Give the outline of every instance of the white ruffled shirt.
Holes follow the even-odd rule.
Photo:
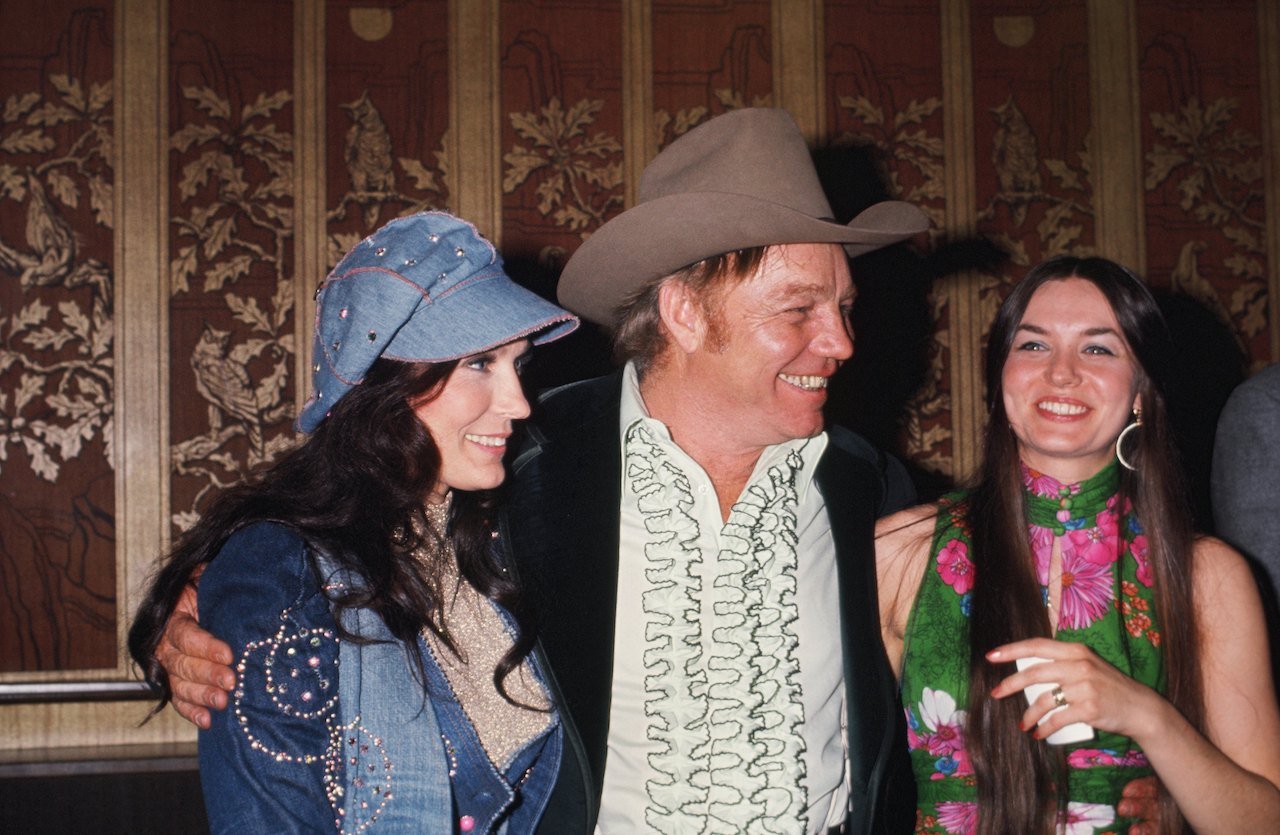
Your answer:
[[[837,575],[834,546],[821,494],[812,483],[817,463],[828,444],[824,434],[770,447],[761,456],[744,492],[768,480],[768,472],[796,454],[802,463],[796,474],[796,597],[800,700],[803,707],[804,783],[807,793],[807,833],[821,833],[843,821],[848,800],[843,723],[844,702]],[[618,590],[611,710],[603,793],[596,833],[608,835],[646,831],[645,810],[650,803],[645,784],[663,778],[651,765],[650,755],[659,752],[660,744],[648,738],[645,678],[645,592],[655,588],[646,572],[645,544],[651,541],[636,495],[624,471],[622,490]],[[667,427],[647,415],[633,365],[628,364],[624,372],[619,433],[625,455],[627,433],[639,423],[671,462],[688,481],[693,505],[688,512],[698,524],[697,546],[706,567],[725,545],[725,527],[712,483],[702,468],[672,442]],[[711,595],[705,592],[697,599],[706,616],[699,621],[711,628]]]

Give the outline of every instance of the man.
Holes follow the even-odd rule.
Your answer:
[[[1280,423],[1280,365],[1273,365],[1257,373],[1233,391],[1219,418],[1213,452],[1211,486],[1213,515],[1217,533],[1249,557],[1259,577],[1260,589],[1274,636],[1280,633],[1280,487],[1273,476],[1280,463],[1280,440],[1276,437]],[[1272,646],[1273,675],[1280,683],[1280,648]]]
[[[510,482],[510,502],[500,521],[501,538],[540,613],[541,656],[565,713],[567,755],[541,830],[549,832],[744,832],[902,831],[912,825],[911,790],[892,675],[880,644],[873,553],[874,519],[910,503],[914,493],[901,466],[847,431],[822,431],[827,382],[854,350],[847,317],[855,295],[846,258],[902,240],[928,227],[924,214],[906,202],[877,203],[846,226],[833,221],[801,133],[784,110],[749,109],[722,115],[687,133],[659,154],[641,176],[638,204],[599,228],[568,261],[559,287],[562,304],[616,331],[615,343],[627,364],[622,373],[550,392]],[[223,705],[226,697],[180,679],[230,683],[229,670],[162,649],[182,714],[204,720],[202,704]],[[185,638],[180,618],[173,640],[229,664],[227,648]],[[890,790],[905,791],[899,804],[889,803]]]
[[[822,831],[845,824],[858,833],[886,826],[885,788],[900,755],[893,681],[878,640],[872,535],[875,516],[909,503],[913,493],[900,467],[851,434],[822,434],[826,383],[853,351],[846,318],[854,296],[844,248],[857,254],[904,238],[927,227],[922,213],[905,203],[878,204],[846,227],[833,222],[800,132],[783,111],[749,109],[715,118],[669,146],[645,169],[637,206],[604,225],[570,258],[558,290],[562,303],[615,330],[615,345],[628,364],[620,375],[567,387],[545,396],[531,447],[515,461],[503,535],[542,614],[541,645],[567,710],[567,730],[583,761],[561,776],[544,823],[610,832]]]

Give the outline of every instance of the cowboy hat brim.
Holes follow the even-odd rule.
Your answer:
[[[811,216],[791,207],[746,195],[721,192],[687,192],[659,197],[640,204],[611,219],[587,239],[572,256],[561,275],[557,293],[560,303],[585,318],[613,328],[618,308],[646,284],[709,257],[751,247],[795,243],[840,243],[852,257],[904,240],[928,228],[929,220],[917,206],[903,201],[884,201],[870,206],[846,225]]]

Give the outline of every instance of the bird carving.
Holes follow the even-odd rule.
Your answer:
[[[997,126],[993,138],[992,157],[1000,187],[1001,195],[1009,202],[1013,223],[1020,226],[1025,220],[1028,205],[1041,188],[1037,140],[1024,115],[1010,96],[1004,103],[992,110]]]
[[[347,133],[344,144],[344,156],[353,188],[359,201],[366,204],[365,219],[369,229],[377,224],[379,212],[379,197],[393,193],[395,189],[391,139],[385,124],[366,89],[355,102],[340,105],[347,112],[353,123]]]
[[[0,240],[0,269],[18,277],[24,290],[39,286],[62,286],[71,288],[91,283],[104,298],[109,294],[106,285],[109,275],[108,267],[100,261],[90,258],[77,263],[78,243],[72,227],[49,198],[41,180],[34,172],[28,171],[26,177],[28,198],[26,218],[25,239],[30,251],[23,251],[10,247]]]
[[[228,356],[229,331],[217,329],[206,323],[201,336],[194,348],[190,360],[195,376],[196,387],[203,398],[220,411],[244,426],[254,449],[261,450],[263,441],[262,428],[264,417],[249,375],[243,364]]]

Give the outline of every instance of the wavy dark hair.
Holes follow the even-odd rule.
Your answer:
[[[1203,711],[1195,617],[1192,602],[1191,557],[1194,539],[1183,480],[1168,414],[1168,395],[1174,384],[1174,347],[1162,315],[1148,288],[1127,269],[1104,258],[1060,256],[1038,265],[1015,287],[1000,308],[990,334],[986,359],[988,421],[985,429],[983,462],[972,486],[969,499],[975,576],[970,622],[970,671],[967,737],[978,790],[979,833],[1052,833],[1067,799],[1065,754],[1019,731],[1018,724],[1026,703],[1014,698],[995,700],[988,695],[995,685],[1013,672],[1013,664],[989,664],[984,654],[1001,644],[1030,637],[1052,637],[1051,626],[1041,596],[1027,534],[1018,447],[1003,404],[1002,372],[1030,299],[1044,283],[1074,278],[1088,280],[1103,293],[1136,360],[1143,425],[1126,440],[1126,455],[1137,471],[1121,468],[1120,495],[1131,502],[1148,538],[1157,619],[1161,627],[1167,686],[1165,696],[1199,729]],[[1161,793],[1162,831],[1178,832],[1185,826],[1173,802]]]
[[[361,606],[378,613],[391,633],[404,644],[418,672],[423,660],[417,639],[424,627],[439,636],[452,651],[458,651],[441,616],[445,597],[443,565],[422,565],[412,552],[446,535],[452,544],[461,576],[487,597],[504,607],[516,621],[517,639],[494,670],[493,681],[500,695],[514,703],[503,682],[530,652],[537,638],[516,586],[498,563],[492,547],[493,491],[454,492],[446,532],[433,531],[423,509],[424,498],[436,484],[441,464],[439,450],[412,407],[439,395],[458,361],[433,364],[407,363],[379,357],[363,381],[340,399],[312,434],[251,482],[220,493],[195,526],[175,544],[155,576],[129,630],[128,651],[160,696],[157,712],[171,699],[167,675],[154,656],[167,620],[194,572],[214,558],[232,533],[257,521],[274,521],[292,528],[309,543],[364,580],[366,588],[347,592],[332,601],[337,612]],[[426,552],[445,560],[440,548],[425,548]],[[360,636],[343,634],[347,640],[363,640]]]

